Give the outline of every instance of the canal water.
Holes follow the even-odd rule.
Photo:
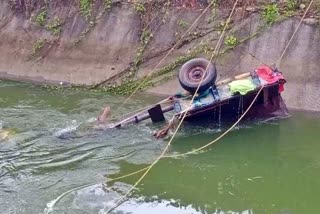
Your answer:
[[[117,130],[95,131],[90,128],[90,124],[106,103],[116,110],[125,99],[100,93],[71,90],[49,90],[36,86],[0,81],[0,213],[5,214],[21,213],[26,214],[49,213],[61,214],[104,213],[139,179],[139,175],[112,182],[105,180],[130,173],[145,167],[158,157],[168,142],[168,139],[156,140],[152,137],[152,132],[162,126],[147,122]],[[197,154],[181,158],[163,158],[151,171],[125,202],[110,213],[122,213],[147,214],[151,213],[186,214],[214,213],[225,214],[275,214],[318,213],[320,209],[320,114],[314,113],[290,112],[292,117],[264,122],[250,122],[243,123],[216,144]],[[173,154],[183,153],[204,145],[221,134],[221,130],[211,127],[187,124],[177,136],[170,147],[168,153]],[[130,100],[121,110],[120,114],[132,111],[161,99],[143,94]]]

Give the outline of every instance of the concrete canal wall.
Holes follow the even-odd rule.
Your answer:
[[[5,79],[10,79],[43,83],[57,83],[83,85],[93,85],[103,82],[110,84],[118,83],[122,79],[130,78],[137,79],[153,71],[157,64],[158,68],[149,85],[156,85],[147,89],[148,92],[160,94],[172,94],[181,89],[176,78],[176,74],[182,64],[190,58],[197,56],[209,58],[221,31],[224,21],[230,12],[230,8],[211,9],[202,16],[197,24],[176,47],[176,48],[159,66],[159,62],[177,42],[192,23],[202,12],[206,5],[205,0],[196,5],[180,5],[175,2],[168,7],[164,7],[166,1],[146,2],[139,4],[129,1],[114,1],[106,6],[106,1],[93,1],[87,9],[77,1],[52,1],[48,4],[41,1],[32,0],[30,4],[21,5],[23,1],[14,1],[0,0],[0,78]],[[229,40],[221,49],[222,55],[217,59],[218,79],[249,71],[262,63],[272,65],[278,60],[299,22],[303,9],[296,11],[298,16],[277,21],[271,25],[266,25],[261,17],[263,6],[248,3],[240,5],[235,14],[231,26],[227,33]],[[320,111],[320,34],[319,15],[315,9],[304,21],[279,66],[288,81],[283,95],[289,108],[305,110]],[[236,38],[234,45],[230,38]],[[270,1],[261,1],[266,4]]]

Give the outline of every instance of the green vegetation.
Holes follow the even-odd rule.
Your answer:
[[[145,8],[144,4],[143,4],[139,2],[135,2],[134,4],[134,8],[136,12],[140,15],[142,15],[146,12],[146,8]]]
[[[62,24],[61,20],[57,17],[55,17],[53,21],[46,26],[47,29],[52,32],[52,34],[56,36],[60,34],[62,30],[61,29]]]
[[[38,25],[40,26],[44,26],[47,20],[47,10],[46,8],[42,8],[39,14],[37,15],[35,20]]]
[[[184,20],[180,20],[177,22],[178,24],[181,28],[185,28],[188,27],[189,23],[188,23]]]
[[[288,17],[293,16],[295,12],[298,8],[298,4],[297,0],[287,0],[285,7],[284,16]]]
[[[139,90],[141,90],[144,88],[152,85],[152,83],[145,81],[142,85],[141,84],[144,80],[145,79],[139,79],[137,80],[128,80],[124,82],[120,85],[112,85],[102,88],[102,91],[104,91],[110,94],[125,95],[131,94],[134,90],[136,90],[138,86],[141,85]]]
[[[208,3],[213,5],[211,6],[213,7],[217,7],[218,5],[218,0],[209,0]]]
[[[278,6],[276,5],[278,4],[270,4],[265,7],[263,12],[262,15],[267,24],[271,24],[270,25],[276,22],[276,21],[280,15]]]
[[[153,35],[150,31],[146,29],[147,30],[144,30],[140,38],[140,41],[144,44],[148,44],[148,43],[151,37],[152,39]]]
[[[46,25],[46,24],[48,20],[48,16],[47,7],[43,7],[35,18],[35,21],[37,25],[43,27],[48,30],[52,32],[53,35],[59,35],[61,32],[61,28],[62,24],[61,20],[57,17],[54,18],[50,23]]]
[[[112,6],[112,0],[104,0],[103,3],[105,11],[106,10],[110,10]]]
[[[293,11],[297,9],[298,8],[298,4],[297,0],[287,0],[286,3],[286,9],[289,11]]]
[[[224,42],[225,44],[226,45],[230,47],[235,47],[238,43],[238,42],[237,38],[232,35],[228,36],[227,36]]]
[[[40,39],[38,39],[34,44],[32,48],[32,50],[31,55],[33,56],[37,55],[40,50],[44,47],[46,40]]]
[[[89,19],[91,15],[92,6],[91,4],[91,0],[80,0],[80,11],[82,14],[86,19],[86,20],[90,20]]]

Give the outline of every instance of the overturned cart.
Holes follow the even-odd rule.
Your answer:
[[[238,118],[248,106],[255,100],[252,107],[246,116],[248,117],[267,116],[275,112],[281,108],[281,93],[284,89],[282,85],[286,82],[281,72],[264,65],[251,72],[246,73],[227,79],[220,81],[216,83],[217,72],[215,67],[212,63],[204,59],[198,58],[189,61],[183,65],[178,75],[179,81],[183,89],[185,89],[186,93],[174,95],[146,110],[138,113],[115,124],[115,127],[121,127],[127,124],[134,123],[138,123],[149,118],[154,122],[158,122],[164,120],[164,113],[174,111],[175,118],[180,119],[186,113],[185,120],[198,120],[202,118],[211,118],[219,120],[228,118],[229,119]],[[192,98],[196,91],[197,93],[192,101]],[[198,90],[198,84],[201,83]],[[259,94],[256,100],[257,92]],[[262,91],[259,90],[263,87]]]

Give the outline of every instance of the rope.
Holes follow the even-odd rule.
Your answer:
[[[206,148],[210,146],[218,141],[223,137],[229,133],[235,126],[239,124],[239,123],[249,111],[257,99],[262,90],[263,90],[264,86],[262,86],[251,103],[246,110],[241,116],[231,127],[218,137],[214,140],[207,144],[203,146],[188,152],[180,154],[174,155],[163,156],[163,158],[175,158],[191,154],[193,154]]]
[[[146,167],[141,169],[128,174],[114,178],[108,179],[107,182],[109,182],[119,180],[123,178],[129,177],[133,175],[137,174],[146,170],[150,168],[150,166]]]
[[[180,38],[178,41],[159,62],[155,67],[144,79],[136,88],[126,100],[121,104],[117,110],[119,111],[128,101],[128,100],[132,98],[132,97],[141,87],[147,80],[159,67],[164,61],[172,52],[179,44],[182,40],[191,30],[196,24],[200,19],[207,11],[213,3],[212,1],[202,12],[192,24],[187,30]]]
[[[172,142],[174,138],[182,124],[187,114],[187,110],[185,112],[177,127],[169,141],[164,149],[161,154],[157,158],[148,168],[144,173],[135,183],[125,194],[116,201],[116,206],[109,208],[106,213],[108,213],[120,205],[120,204],[144,178],[149,172],[158,162],[165,154]],[[211,56],[210,61],[212,61],[212,60],[216,54],[216,52],[218,49],[224,35],[224,33],[230,21],[237,4],[239,0],[236,0],[236,1],[224,27],[222,32],[215,49]],[[204,74],[201,79],[197,88],[191,100],[189,105],[191,106],[196,96],[205,75],[206,74]],[[206,73],[210,65],[210,62],[209,62],[205,71],[205,73]]]
[[[268,67],[272,70],[275,69],[273,67],[265,63],[260,59],[256,56],[250,52],[248,51],[246,51],[247,53],[248,54],[254,59],[260,63]]]
[[[277,62],[276,64],[276,68],[278,68],[281,61],[283,57],[291,43],[297,32],[301,25],[303,20],[307,14],[311,6],[314,1],[315,0],[311,0],[308,7],[307,8],[305,12],[298,25],[289,41],[280,57]]]

